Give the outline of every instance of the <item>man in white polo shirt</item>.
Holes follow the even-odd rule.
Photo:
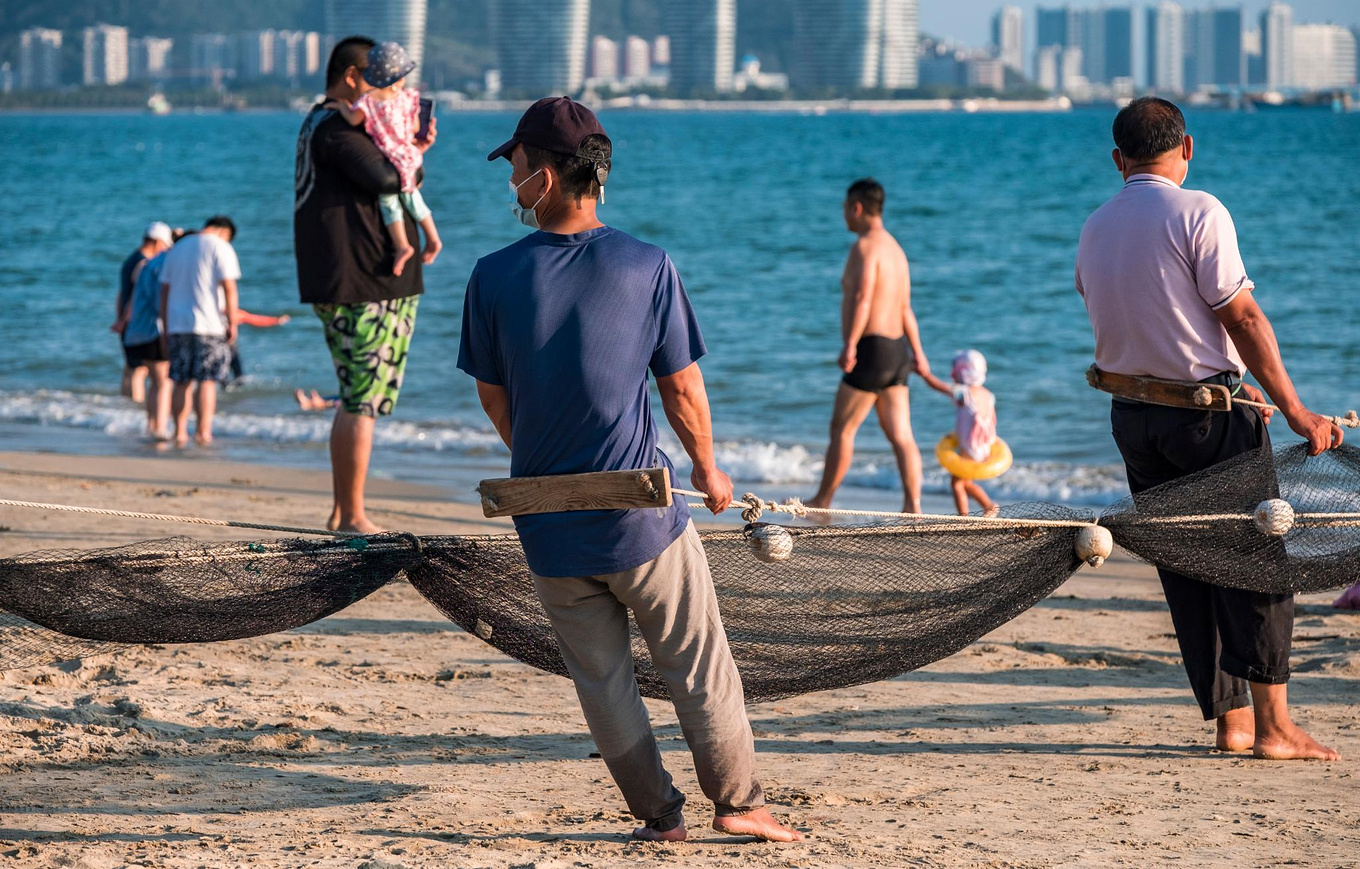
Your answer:
[[[1280,408],[1291,429],[1308,440],[1312,455],[1341,445],[1341,429],[1303,406],[1283,365],[1271,325],[1254,299],[1229,212],[1212,194],[1182,189],[1194,149],[1179,108],[1168,101],[1150,97],[1133,101],[1115,118],[1113,161],[1125,179],[1124,189],[1089,218],[1081,233],[1075,283],[1085,302],[1096,337],[1096,364],[1107,373],[1222,384],[1260,402],[1261,392],[1240,380],[1249,369]],[[1291,722],[1286,695],[1293,622],[1293,597],[1220,588],[1159,569],[1187,673],[1206,720],[1217,720],[1217,746],[1224,751],[1253,750],[1257,757],[1338,759],[1336,752],[1319,744]],[[1227,413],[1163,407],[1115,398],[1111,426],[1134,494],[1251,451],[1269,448],[1268,413],[1236,405]]]
[[[211,442],[218,384],[231,380],[231,345],[236,339],[239,314],[237,281],[240,277],[239,261],[231,244],[237,228],[227,216],[211,217],[200,232],[181,241],[167,255],[161,275],[161,315],[165,327],[162,334],[170,364],[169,376],[174,385],[172,404],[176,444],[182,446],[188,443],[189,392],[195,391],[196,442],[205,445]]]

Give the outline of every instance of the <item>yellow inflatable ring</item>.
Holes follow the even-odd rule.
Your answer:
[[[956,435],[951,433],[942,438],[935,448],[935,456],[943,468],[954,477],[967,480],[983,480],[995,478],[1006,472],[1011,467],[1013,460],[1012,452],[1006,443],[999,438],[994,443],[986,461],[974,461],[959,453]]]

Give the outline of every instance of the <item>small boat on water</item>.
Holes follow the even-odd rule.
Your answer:
[[[159,92],[155,92],[147,99],[147,108],[149,112],[155,115],[167,115],[171,112],[172,107],[165,95]]]

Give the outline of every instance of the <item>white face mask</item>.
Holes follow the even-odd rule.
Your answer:
[[[540,226],[535,209],[542,201],[547,191],[529,208],[523,207],[520,202],[518,192],[520,187],[527,183],[543,171],[541,168],[518,185],[514,184],[513,181],[508,182],[511,209],[516,218],[525,226],[537,230]]]

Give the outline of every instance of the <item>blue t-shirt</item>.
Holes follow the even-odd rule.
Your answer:
[[[507,389],[512,427],[511,474],[516,477],[672,467],[657,446],[657,431],[649,405],[648,371],[659,378],[676,374],[701,358],[706,351],[696,318],[675,268],[664,251],[608,226],[569,236],[539,231],[479,261],[468,283],[458,367],[481,382]],[[683,499],[675,498],[670,508],[555,513],[518,517],[514,520],[531,570],[541,576],[594,576],[632,569],[656,558],[685,531],[690,515]]]
[[[147,261],[138,274],[131,296],[131,311],[128,323],[123,333],[123,342],[125,347],[135,347],[158,339],[160,334],[159,311],[161,285],[160,278],[168,250]]]

